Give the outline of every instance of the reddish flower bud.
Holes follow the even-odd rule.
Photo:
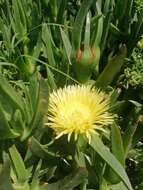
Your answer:
[[[75,70],[78,80],[83,83],[88,81],[90,79],[93,69],[99,70],[98,69],[98,64],[100,56],[100,48],[98,47],[94,48],[88,48],[82,51],[81,49],[78,50],[76,55],[76,59]]]

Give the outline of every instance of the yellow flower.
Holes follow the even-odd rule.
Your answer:
[[[88,139],[90,144],[90,142],[92,133],[97,133],[97,135],[99,131],[105,131],[105,127],[112,123],[113,121],[113,115],[108,112],[109,108],[110,99],[109,98],[106,94],[98,89],[94,88],[91,88],[91,86],[70,85],[62,89],[61,88],[54,92],[50,94],[49,103],[48,123],[45,124],[50,126],[53,130],[55,130],[57,137],[55,138],[59,138],[64,135],[68,135],[68,142],[70,139],[72,134],[74,134],[75,140],[76,140],[79,134],[85,135]]]

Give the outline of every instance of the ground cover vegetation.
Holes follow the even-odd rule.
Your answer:
[[[124,190],[143,190],[143,185],[143,0],[0,0],[0,190]]]

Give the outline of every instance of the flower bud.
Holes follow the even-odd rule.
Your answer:
[[[143,37],[139,42],[138,40],[137,47],[142,50],[143,50]]]
[[[75,72],[78,80],[82,83],[83,83],[87,82],[90,78],[94,69],[98,70],[98,64],[100,56],[100,48],[98,47],[94,48],[88,48],[83,51],[79,49],[76,55]]]
[[[94,49],[89,49],[91,48],[87,49],[84,51],[79,50],[77,53],[77,56],[76,57],[77,63],[84,65],[90,66],[89,65],[90,63],[91,65],[94,61],[96,57],[96,54]]]

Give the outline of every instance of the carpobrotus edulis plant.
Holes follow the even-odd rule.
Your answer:
[[[109,112],[110,97],[107,95],[102,91],[94,87],[82,85],[72,85],[70,86],[64,87],[63,89],[61,88],[56,91],[54,91],[50,94],[49,103],[48,121],[46,124],[56,132],[56,138],[60,138],[61,136],[66,135],[68,136],[68,141],[70,140],[72,133],[74,136],[75,140],[77,140],[78,135],[82,134],[86,136],[90,144],[91,138],[91,134],[96,133],[97,135],[101,131],[106,131],[106,127],[111,124],[112,124],[114,119],[112,114],[110,113]]]

